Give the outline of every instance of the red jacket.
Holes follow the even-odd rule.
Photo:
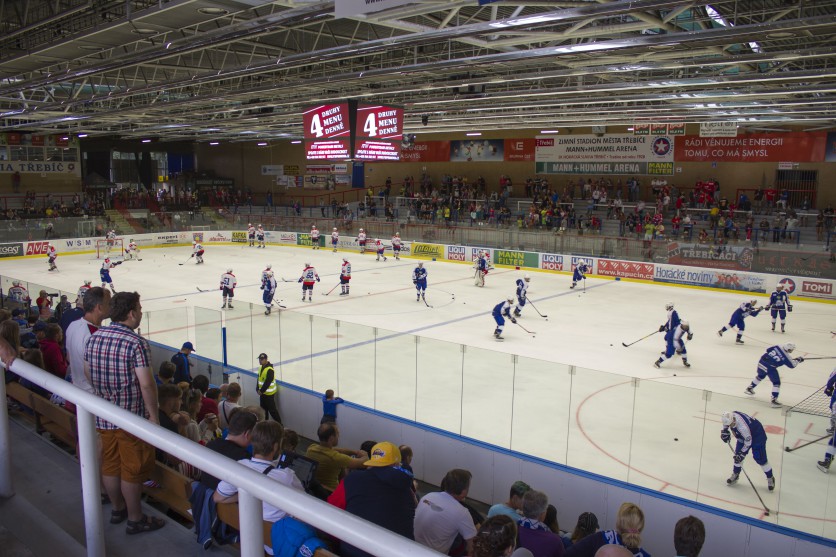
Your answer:
[[[45,370],[63,379],[65,378],[68,365],[67,361],[60,346],[56,341],[49,339],[43,339],[39,341],[40,349],[43,355]]]

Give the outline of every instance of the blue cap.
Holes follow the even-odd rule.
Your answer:
[[[188,350],[195,351],[193,344],[190,342],[185,342],[182,347],[181,350],[190,349]]]

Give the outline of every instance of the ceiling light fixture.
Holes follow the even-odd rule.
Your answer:
[[[290,144],[301,144],[301,140],[294,140],[290,142],[292,143]]]
[[[225,9],[217,7],[203,7],[196,10],[203,15],[221,16],[226,15],[230,12]]]
[[[79,138],[84,138],[88,137],[88,134],[84,133],[80,133],[76,136]]]
[[[269,144],[266,142],[261,142],[257,143],[257,146],[266,146]]]
[[[211,146],[215,146],[219,145],[219,142],[210,142],[209,145]]]
[[[139,27],[131,30],[132,33],[142,35],[150,35],[157,34],[157,31],[153,29],[149,28],[139,28]]]
[[[466,133],[466,136],[480,136],[482,135],[481,132],[469,132],[471,133]]]
[[[150,143],[151,141],[151,139],[142,139],[141,142],[144,143]]]
[[[559,130],[541,130],[540,134],[558,134],[559,132]]]

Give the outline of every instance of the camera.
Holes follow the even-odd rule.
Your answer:
[[[60,296],[60,294],[58,293],[47,293],[48,297],[52,298]]]

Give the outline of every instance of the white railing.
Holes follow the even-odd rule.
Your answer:
[[[196,443],[184,441],[183,437],[153,424],[28,363],[18,358],[9,369],[15,373],[75,404],[77,408],[77,423],[85,521],[87,555],[93,557],[106,556],[102,507],[100,503],[100,468],[97,455],[95,416],[99,416],[164,451],[238,487],[241,552],[242,557],[263,557],[263,541],[262,500],[286,511],[293,516],[342,540],[377,556],[436,557],[440,554],[415,542],[339,509],[314,497],[285,486]],[[11,449],[5,383],[0,381],[0,497],[9,497],[14,494],[11,475]]]

